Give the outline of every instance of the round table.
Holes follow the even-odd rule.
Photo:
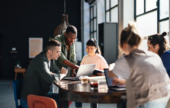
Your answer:
[[[98,107],[97,103],[113,103],[117,104],[117,108],[125,108],[126,106],[126,91],[117,91],[109,90],[106,83],[104,82],[99,84],[98,89],[94,90],[91,89],[90,84],[81,84],[81,81],[75,81],[61,80],[63,81],[55,82],[54,84],[59,87],[59,108],[68,108],[68,101],[72,101],[79,102],[89,103],[91,104],[91,108],[96,108]]]

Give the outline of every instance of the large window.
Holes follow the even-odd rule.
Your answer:
[[[164,31],[168,33],[169,35],[169,0],[135,0],[135,18],[138,25],[139,34],[143,37],[144,37],[158,33],[163,33]],[[147,50],[147,40],[144,40],[142,44],[143,49],[146,50]],[[169,38],[167,35],[166,37],[169,42]]]
[[[90,7],[90,38],[95,38],[97,41],[97,5],[96,4]]]
[[[108,22],[118,22],[118,0],[105,0],[105,21]]]

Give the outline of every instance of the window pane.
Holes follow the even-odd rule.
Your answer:
[[[155,11],[150,13],[149,13],[145,15],[138,17],[137,16],[136,22],[137,20],[138,27],[139,35],[143,37],[155,34],[157,33],[157,11]],[[147,41],[145,40],[143,41],[141,46],[143,50],[147,50]]]
[[[157,1],[158,0],[146,0],[146,11],[149,11],[158,7],[156,5]],[[163,1],[164,1],[165,0],[163,0]]]
[[[96,17],[96,13],[97,13],[96,9],[96,5],[94,5],[94,17]]]
[[[93,31],[93,20],[91,20],[91,31]]]
[[[97,35],[95,31],[94,33],[94,37],[97,41]]]
[[[118,4],[118,0],[111,0],[111,7],[113,7]]]
[[[136,15],[138,15],[144,13],[144,0],[136,0]]]
[[[93,17],[93,7],[91,7],[91,20]]]
[[[169,30],[169,20],[164,21],[160,22],[160,32],[158,33],[162,34],[163,32],[167,32],[168,34]]]
[[[160,22],[160,32],[158,33],[162,34],[163,32],[167,32],[167,35],[169,34],[169,20],[164,21]],[[166,36],[165,37],[167,41],[169,46],[169,38],[170,40],[169,36]]]
[[[111,10],[111,22],[118,22],[118,7],[114,8]]]
[[[94,26],[93,24],[94,28],[94,31],[96,31],[96,21],[98,20],[94,19]]]
[[[93,38],[93,33],[91,33],[91,37],[89,38]]]
[[[106,10],[107,10],[110,8],[109,3],[110,5],[109,1],[111,0],[106,0]]]
[[[106,14],[106,22],[110,22],[110,19],[109,10]]]
[[[169,17],[169,0],[160,0],[160,19],[162,19],[168,17]]]

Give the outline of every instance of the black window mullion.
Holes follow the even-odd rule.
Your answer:
[[[116,5],[110,8],[111,11],[112,9],[118,7],[118,5]]]
[[[109,0],[109,11],[110,23],[111,21],[111,9],[110,11],[111,5],[111,0]]]
[[[144,14],[146,11],[146,0],[144,0]]]
[[[106,0],[105,1],[105,23],[106,21]]]
[[[140,17],[141,16],[149,13],[157,10],[157,8],[152,10],[151,10],[138,15],[135,17]]]
[[[91,37],[91,6],[90,8],[90,39]]]
[[[93,28],[93,32],[94,30],[94,4],[93,7],[93,24],[92,22]],[[93,39],[94,37],[94,32],[93,34]]]
[[[157,33],[159,33],[160,27],[159,21],[160,15],[160,10],[159,12],[160,8],[160,2],[161,1],[157,0]]]
[[[169,20],[169,17],[161,19],[158,21],[160,22],[164,21]]]
[[[134,19],[136,22],[136,0],[134,0]]]
[[[136,11],[137,13],[137,3],[136,5],[137,1],[138,0],[134,0],[134,18],[136,22],[137,17],[140,17],[147,14],[152,12],[157,11],[157,33],[161,32],[160,31],[160,24],[162,21],[166,21],[169,20],[169,17],[168,17],[161,19],[160,18],[160,10],[161,12],[160,7],[160,0],[157,0],[157,8],[147,11],[146,10],[146,0],[144,0],[144,13],[137,15]]]

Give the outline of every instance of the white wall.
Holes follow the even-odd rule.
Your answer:
[[[98,24],[105,22],[105,6],[104,1],[106,0],[97,0],[97,37],[98,35],[97,39],[99,43],[99,38],[98,31],[99,33],[98,28]]]
[[[87,3],[83,0],[84,2],[84,28],[83,26],[84,32],[84,36],[82,40],[83,40],[83,46],[82,46],[84,51],[83,52],[82,57],[87,54],[86,51],[86,42],[89,40],[90,36],[90,20],[89,22],[90,16],[90,12],[89,14],[90,11],[89,4]]]
[[[97,16],[98,24],[103,23],[101,22],[105,22],[105,9],[104,0],[97,0]]]
[[[128,22],[133,21],[134,21],[134,0],[124,0],[123,3],[124,1],[123,6],[123,12],[124,10],[123,14],[124,18],[123,19],[123,25],[124,29],[126,26],[127,28]]]

